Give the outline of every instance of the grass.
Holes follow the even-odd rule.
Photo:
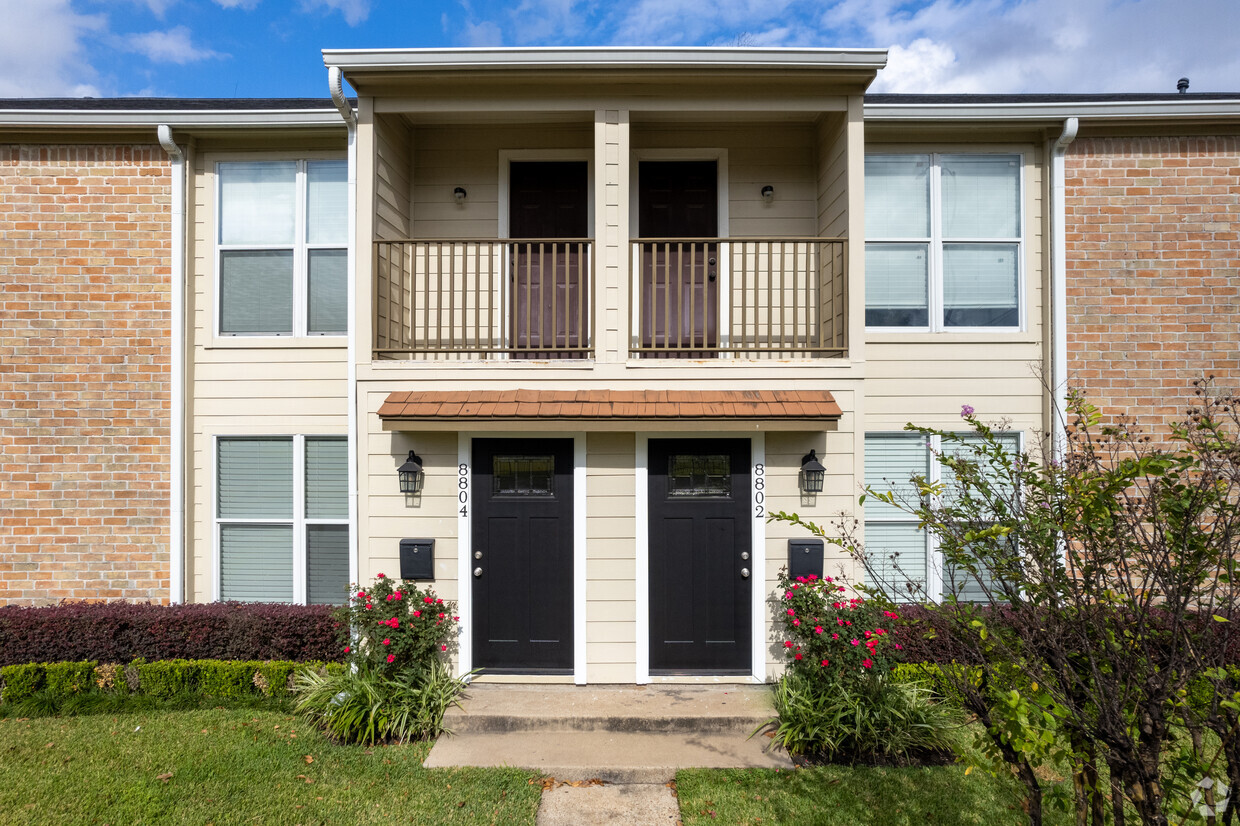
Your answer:
[[[431,746],[427,743],[371,748],[336,746],[293,715],[269,710],[232,708],[180,711],[158,710],[123,714],[0,720],[0,824],[252,824],[533,824],[541,790],[527,771],[488,769],[425,770],[420,766]]]
[[[1012,784],[975,769],[966,776],[964,765],[920,768],[886,768],[829,766],[788,770],[748,769],[718,770],[695,769],[678,771],[676,783],[684,826],[735,824],[818,826],[955,826],[978,823],[987,826],[1016,826],[1027,823]],[[1073,821],[1070,815],[1045,808],[1047,826],[1065,826]]]

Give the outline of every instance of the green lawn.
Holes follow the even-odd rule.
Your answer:
[[[956,826],[963,824],[1006,826],[1026,823],[1012,786],[975,769],[966,776],[964,766],[896,769],[884,768],[855,768],[832,766],[787,771],[754,769],[716,770],[683,770],[677,773],[677,787],[684,826],[739,824],[817,826]],[[1070,815],[1045,810],[1047,826],[1072,823]]]
[[[290,714],[251,709],[220,709],[52,718],[0,720],[0,824],[280,824],[533,824],[541,788],[528,782],[532,774],[516,770],[427,770],[420,767],[430,744],[372,748],[335,746]]]

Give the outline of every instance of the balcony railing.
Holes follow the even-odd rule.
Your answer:
[[[594,297],[591,239],[441,239],[375,242],[376,276],[375,357],[433,360],[488,358],[535,359],[587,358],[592,352],[591,329]]]
[[[846,242],[842,239],[784,237],[780,238],[717,238],[695,239],[639,238],[632,241],[631,353],[640,358],[842,358],[847,352]]]

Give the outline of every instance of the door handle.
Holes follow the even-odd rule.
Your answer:
[[[481,577],[483,572],[481,567],[476,567],[473,572],[474,577]]]
[[[748,578],[750,574],[749,568],[741,568],[741,574],[742,578]]]

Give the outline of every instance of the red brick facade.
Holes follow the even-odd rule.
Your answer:
[[[1220,389],[1240,391],[1240,136],[1087,138],[1072,143],[1066,158],[1067,234],[1067,275],[1069,378],[1106,412],[1129,414],[1144,423],[1180,418],[1191,401],[1191,380],[1213,374]]]
[[[88,145],[66,146],[0,144],[0,603],[36,604],[66,598],[168,600],[169,382],[170,313],[169,296],[170,166],[159,145]]]

